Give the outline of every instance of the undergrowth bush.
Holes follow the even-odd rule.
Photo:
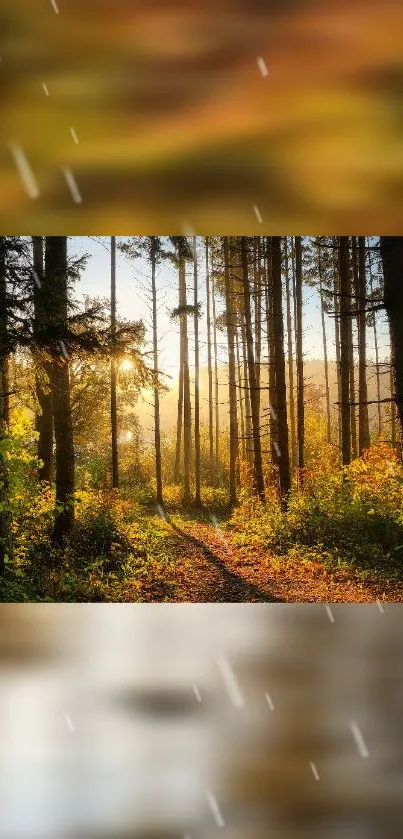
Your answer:
[[[264,505],[249,496],[241,498],[241,504],[235,511],[229,524],[235,545],[266,548],[283,555],[295,554],[299,547],[308,549],[328,565],[343,566],[347,563],[365,574],[370,569],[382,570],[389,576],[403,577],[403,467],[396,454],[383,440],[347,467],[327,474],[325,469],[309,475],[303,489],[294,487],[290,495],[288,509],[282,513],[278,500],[271,491]]]
[[[143,602],[172,599],[175,588],[174,554],[170,548],[169,535],[165,524],[161,519],[145,517],[140,505],[131,500],[123,499],[115,492],[77,491],[76,496],[76,524],[73,534],[61,548],[51,542],[53,494],[49,489],[42,490],[37,486],[37,492],[27,505],[22,516],[15,518],[15,548],[12,562],[8,565],[6,575],[0,582],[0,596],[3,601],[122,602]]]

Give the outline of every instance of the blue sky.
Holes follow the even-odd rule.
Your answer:
[[[118,313],[127,319],[143,319],[147,330],[147,340],[151,339],[150,269],[146,259],[130,260],[118,251],[116,271]],[[170,318],[170,313],[177,304],[177,271],[165,262],[157,271],[157,283],[160,368],[173,377],[177,376],[179,357],[179,339],[177,326]],[[87,253],[91,257],[75,289],[78,295],[110,297],[110,237],[70,237],[69,242],[69,255]],[[315,290],[305,286],[303,311],[304,319],[304,353],[306,360],[323,357],[321,323],[318,294]],[[206,365],[206,324],[204,248],[201,246],[198,260],[199,268],[199,298],[202,304],[203,317],[200,322],[200,343],[201,363]],[[388,333],[385,318],[380,315],[378,325],[380,358],[385,358],[389,351]],[[326,316],[329,359],[335,359],[334,334],[334,321]],[[187,279],[189,303],[193,294],[193,266],[187,268]],[[219,332],[220,357],[222,362],[226,361],[225,335]],[[368,354],[371,361],[373,354],[372,329],[368,329]],[[218,300],[218,312],[223,310],[223,302]],[[193,349],[192,334],[190,329],[191,350]],[[117,237],[117,242],[124,240]]]

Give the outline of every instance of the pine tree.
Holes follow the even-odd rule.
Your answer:
[[[298,466],[300,470],[304,469],[305,427],[304,400],[304,376],[303,353],[303,336],[302,313],[302,244],[300,236],[295,236],[295,282],[296,304],[296,347],[297,369],[297,425],[298,447]]]
[[[284,507],[287,503],[287,497],[291,487],[291,481],[288,434],[287,401],[285,366],[283,309],[282,304],[281,257],[281,237],[272,237],[272,271],[273,293],[273,313],[275,365],[277,409],[278,445],[278,459],[281,501]]]
[[[366,281],[365,237],[358,237],[358,262],[357,303],[359,312],[358,319],[358,330],[359,348],[358,353],[359,375],[359,454],[362,455],[364,450],[369,448],[370,444],[369,422],[368,411],[368,404],[366,348],[366,316],[365,309],[367,296]]]
[[[235,354],[235,316],[231,278],[230,255],[230,245],[227,237],[224,237],[223,244],[226,311],[226,318],[228,349],[228,376],[229,398],[230,440],[230,471],[229,502],[231,506],[235,506],[237,502],[237,474],[238,440],[237,406],[236,389]]]
[[[394,386],[394,396],[397,407],[401,431],[403,430],[403,302],[402,287],[403,265],[403,237],[380,237],[380,246],[384,277],[384,302],[389,322],[392,350],[392,355]]]
[[[112,235],[111,240],[111,319],[110,323],[111,327],[111,345],[112,349],[111,362],[111,437],[112,459],[112,484],[113,488],[118,488],[119,484],[118,438],[117,396],[117,383],[118,365],[116,353],[116,237]]]
[[[256,371],[254,353],[251,315],[248,256],[247,243],[246,237],[241,237],[240,241],[244,306],[245,318],[246,345],[247,351],[249,385],[252,420],[253,453],[254,455],[254,477],[257,494],[262,501],[264,501],[265,493],[260,436],[259,405],[259,390],[256,378]]]
[[[68,330],[67,244],[67,237],[46,237],[45,264],[46,287],[49,297],[49,332],[53,336],[52,347],[52,391],[56,450],[55,463],[56,507],[53,534],[54,542],[61,543],[71,532],[74,525],[74,497],[75,483],[74,450],[71,414],[69,370],[69,354],[64,340]]]
[[[38,434],[38,443],[37,452],[40,463],[39,470],[39,477],[41,481],[52,482],[53,474],[53,405],[51,381],[52,373],[52,365],[46,351],[34,351],[35,368],[35,388],[39,411],[36,416],[36,430]],[[47,303],[48,296],[44,268],[43,237],[32,237],[33,255],[33,286],[34,308],[34,331],[39,332],[46,329],[48,316]]]
[[[209,438],[209,467],[210,475],[212,478],[214,471],[214,443],[213,420],[213,381],[212,358],[211,325],[210,288],[209,255],[209,242],[208,237],[205,237],[205,260],[206,282],[206,314],[207,336],[207,357],[208,379],[208,416]]]
[[[156,268],[157,262],[160,252],[160,243],[158,237],[149,237],[149,257],[151,264],[152,309],[153,348],[154,404],[154,433],[155,455],[156,485],[156,496],[158,505],[163,505],[162,466],[161,449],[160,414],[159,395],[160,387],[158,373],[159,369],[158,348],[157,300],[156,285]]]
[[[351,419],[350,396],[350,355],[349,351],[350,343],[350,293],[351,289],[348,260],[348,237],[339,237],[339,265],[340,287],[340,372],[341,394],[341,426],[342,448],[342,465],[349,465],[351,458]]]
[[[195,417],[194,421],[195,449],[195,504],[201,506],[201,487],[200,464],[200,375],[199,352],[199,319],[198,282],[198,272],[196,242],[196,238],[194,235],[193,240],[193,256],[194,278],[194,328],[195,350]]]

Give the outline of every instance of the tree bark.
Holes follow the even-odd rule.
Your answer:
[[[390,393],[391,402],[390,406],[391,416],[390,424],[391,428],[391,439],[392,445],[396,446],[397,440],[397,434],[396,411],[396,405],[394,399],[394,355],[393,346],[391,346],[389,379]]]
[[[272,265],[274,341],[277,403],[278,453],[280,491],[283,508],[287,503],[287,497],[291,487],[290,460],[289,455],[286,382],[285,367],[283,310],[282,305],[281,258],[281,238],[272,236]]]
[[[339,295],[340,289],[339,260],[338,250],[334,249],[334,255],[333,278],[334,304],[335,314],[335,339],[336,361],[338,405],[337,403],[338,427],[339,448],[342,452],[342,402],[341,379],[341,357],[340,334],[340,299]]]
[[[262,459],[260,436],[259,407],[259,399],[254,353],[251,314],[249,278],[248,273],[248,258],[246,237],[241,237],[240,243],[241,247],[242,280],[243,284],[243,296],[245,316],[245,326],[249,381],[250,397],[252,420],[253,451],[254,455],[254,475],[256,490],[259,497],[263,502],[265,498],[265,492]]]
[[[237,501],[237,483],[236,479],[237,473],[238,439],[237,407],[236,388],[235,361],[235,315],[233,303],[232,286],[230,272],[230,254],[228,237],[223,237],[224,262],[225,284],[226,314],[226,318],[228,349],[228,374],[230,429],[230,451],[229,484],[229,502],[232,507],[236,505]]]
[[[51,381],[52,373],[52,365],[49,360],[42,359],[40,351],[35,351],[35,360],[37,369],[35,379],[36,396],[40,410],[36,417],[36,430],[38,434],[37,452],[38,458],[41,463],[39,467],[39,480],[51,483],[53,478],[53,405]],[[43,247],[43,237],[32,237],[33,251],[33,265],[35,273],[34,280],[34,300],[35,330],[43,330],[47,323],[47,291],[44,270]],[[43,383],[43,378],[47,379],[47,384]]]
[[[365,243],[365,238],[360,236],[358,239],[358,298],[357,303],[359,311],[358,320],[358,332],[359,348],[358,352],[359,364],[359,438],[359,454],[362,455],[364,451],[369,448],[370,444],[369,422],[367,401],[368,397],[366,370],[367,365],[366,358],[366,317],[365,313],[366,283]]]
[[[157,301],[156,286],[156,271],[157,247],[156,237],[151,237],[151,247],[150,251],[151,263],[152,304],[153,344],[154,387],[154,431],[155,453],[156,487],[156,493],[157,503],[162,506],[163,502],[162,469],[161,450],[160,415],[159,392],[159,379],[158,372],[159,368],[158,347]]]
[[[251,466],[253,462],[252,425],[252,420],[250,396],[250,389],[248,367],[247,356],[245,318],[244,311],[240,312],[241,322],[242,353],[244,388],[245,422],[245,450],[247,463]]]
[[[218,367],[217,340],[216,314],[215,285],[214,276],[212,276],[212,305],[213,327],[213,342],[214,364],[214,396],[215,408],[215,455],[214,478],[214,482],[217,486],[220,461],[219,442],[220,433],[219,414],[219,390]]]
[[[177,423],[176,446],[174,477],[174,483],[176,484],[180,482],[181,478],[181,455],[183,408],[183,342],[182,325],[180,325],[180,359],[179,368],[178,391]]]
[[[393,350],[392,356],[393,364],[394,393],[400,424],[400,430],[403,431],[403,299],[402,288],[403,266],[403,237],[392,236],[394,237],[380,237],[380,245],[384,276],[384,300],[390,328],[391,343]]]
[[[239,334],[238,325],[237,323],[236,336],[236,360],[238,384],[239,396],[239,412],[241,432],[242,456],[243,461],[246,461],[245,434],[244,402],[243,388],[239,344]]]
[[[111,436],[112,458],[112,485],[114,489],[119,487],[118,439],[117,399],[117,365],[118,363],[116,355],[116,237],[112,236],[111,239],[111,340],[112,346],[111,369]]]
[[[260,391],[261,369],[261,277],[260,273],[261,255],[261,242],[260,237],[256,237],[254,247],[254,264],[253,268],[254,280],[254,288],[253,292],[254,302],[254,344],[255,372],[257,391],[257,397],[259,413],[259,422],[260,420],[260,407],[261,395]]]
[[[206,309],[207,331],[207,355],[208,377],[208,411],[209,421],[208,425],[209,429],[209,465],[210,475],[212,478],[214,471],[214,444],[213,421],[213,382],[212,359],[211,332],[210,290],[209,265],[209,257],[208,236],[205,239],[205,253],[206,275]]]
[[[194,266],[194,327],[195,349],[195,416],[194,423],[195,445],[195,504],[201,506],[201,488],[200,465],[200,376],[199,353],[199,320],[198,297],[198,272],[196,248],[196,238],[194,235],[193,240]]]
[[[63,334],[67,331],[68,319],[67,259],[67,237],[46,237],[45,271],[47,292],[49,296],[49,308],[51,325],[62,338],[53,348],[52,385],[56,454],[55,463],[56,505],[53,535],[54,542],[60,543],[70,534],[74,526],[74,451],[71,412],[69,370],[69,362],[67,350],[63,342]]]
[[[190,384],[188,332],[187,323],[187,314],[186,310],[180,314],[183,343],[183,421],[184,443],[184,463],[183,486],[183,495],[185,503],[189,502],[191,497],[190,478],[191,436],[191,407]],[[180,306],[186,309],[187,303],[186,277],[185,268],[185,261],[181,257],[179,268],[180,296]]]
[[[9,379],[9,354],[7,344],[8,325],[7,306],[6,264],[6,237],[0,237],[0,379],[1,401],[2,405],[1,412],[2,419],[5,425],[8,429],[10,418]]]
[[[271,456],[271,460],[274,465],[279,465],[278,446],[277,402],[276,379],[275,347],[274,330],[273,303],[273,284],[272,261],[272,242],[271,237],[267,237],[266,246],[266,315],[267,335],[269,378],[269,427]]]
[[[323,289],[321,265],[321,251],[319,247],[318,260],[319,288],[321,315],[323,347],[324,359],[325,387],[326,410],[327,424],[327,442],[331,443],[331,420],[330,401],[329,378],[329,370],[327,346],[327,341],[325,315],[324,306]]]
[[[291,467],[295,466],[297,460],[296,455],[295,415],[294,388],[294,363],[292,341],[292,328],[291,305],[290,278],[288,260],[288,246],[287,235],[284,238],[284,262],[285,284],[287,311],[287,336],[288,358],[288,376],[289,388],[290,418],[291,446]]]
[[[348,237],[339,237],[339,264],[340,286],[340,368],[341,394],[341,425],[342,447],[342,465],[348,465],[351,460],[351,420],[350,393],[350,356],[349,352],[350,340],[350,330],[349,326],[350,314],[350,293],[351,289],[348,260]]]
[[[301,471],[304,467],[305,424],[304,405],[304,376],[303,353],[302,312],[302,244],[300,236],[295,236],[295,280],[296,302],[296,313],[297,319],[296,330],[297,334],[296,347],[297,373],[297,418],[298,454],[298,466]]]
[[[6,375],[8,354],[8,340],[7,294],[6,275],[6,239],[2,236],[0,240],[0,368],[1,372],[0,387],[0,575],[4,575],[6,562],[11,554],[11,515],[9,505],[9,483],[8,468],[5,450],[5,445],[8,432],[8,375]]]
[[[357,319],[352,317],[351,302],[350,307],[351,316],[347,318],[349,333],[349,359],[350,381],[350,402],[352,403],[350,416],[351,428],[351,435],[352,457],[356,458],[358,454],[357,435],[356,406],[355,405],[356,401],[355,390],[355,365],[354,354],[353,331],[353,320]],[[358,273],[358,267],[355,258],[356,253],[355,248],[355,237],[351,237],[351,242],[352,272],[353,276]],[[352,300],[353,285],[351,279],[351,271],[349,265],[349,301]]]
[[[293,351],[292,328],[291,303],[288,252],[288,244],[287,237],[284,237],[284,252],[285,272],[286,294],[287,328],[288,362],[289,394],[290,416],[291,450],[291,466],[293,467],[296,463],[296,440],[295,417],[294,388],[294,368]]]
[[[382,432],[382,418],[381,395],[380,380],[379,357],[378,338],[376,316],[376,311],[373,314],[373,323],[374,345],[375,353],[376,375],[376,382],[378,406],[377,405],[378,423],[378,435],[380,436]],[[371,252],[370,250],[368,254],[369,262],[369,278],[370,292],[372,297],[373,291],[372,262]]]

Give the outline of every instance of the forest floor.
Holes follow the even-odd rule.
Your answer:
[[[285,524],[287,540],[282,549],[270,543],[270,528],[265,521],[265,509],[254,514],[241,507],[231,516],[223,503],[205,504],[203,508],[184,507],[173,498],[163,511],[152,502],[116,492],[78,492],[76,528],[71,538],[62,549],[52,546],[48,524],[39,533],[36,521],[33,517],[30,532],[24,520],[13,558],[0,581],[0,601],[7,602],[202,602],[323,602],[403,602],[403,539],[398,531],[400,541],[395,552],[377,544],[375,537],[369,534],[367,517],[360,530],[355,518],[352,530],[354,537],[342,554],[338,539],[347,537],[344,519],[335,541],[326,550],[321,540],[300,542]],[[382,530],[383,539],[391,527]]]
[[[352,602],[403,601],[403,581],[384,579],[374,572],[363,579],[360,571],[349,569],[334,569],[327,567],[321,560],[301,559],[297,556],[279,556],[264,548],[235,545],[231,533],[226,527],[226,519],[219,520],[206,512],[174,513],[166,515],[166,527],[172,531],[171,548],[175,557],[175,581],[173,602]]]

